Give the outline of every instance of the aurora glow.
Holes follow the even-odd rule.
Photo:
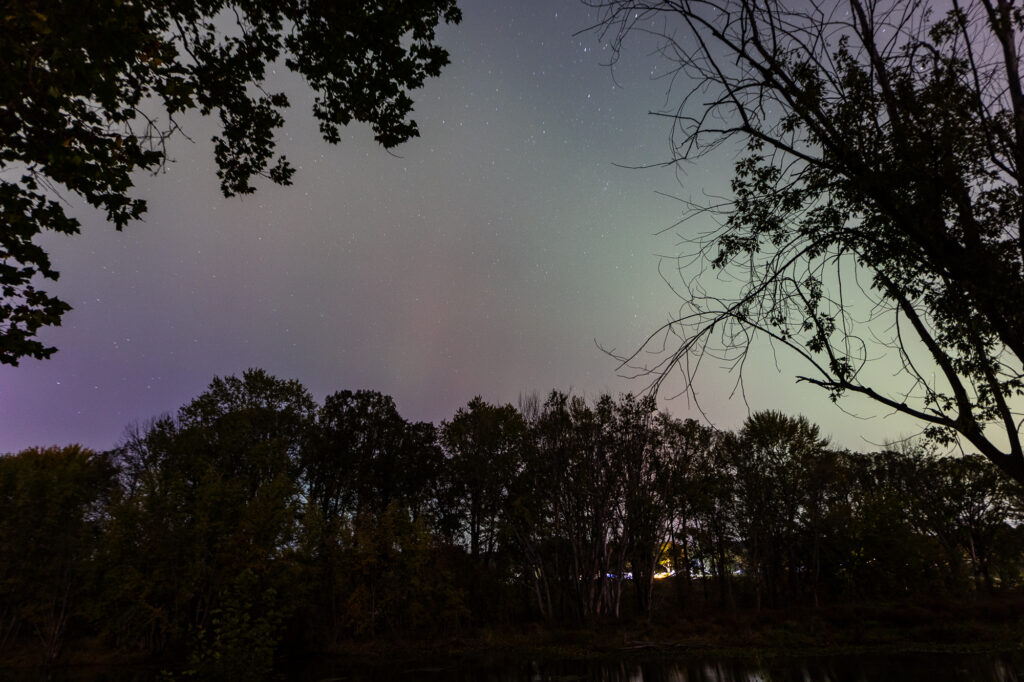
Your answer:
[[[647,112],[664,104],[666,81],[653,78],[663,66],[641,45],[610,72],[607,52],[594,34],[574,35],[596,18],[575,0],[533,0],[510,3],[464,0],[462,25],[443,29],[440,42],[452,53],[452,64],[415,96],[421,137],[399,148],[397,158],[375,146],[365,128],[351,127],[337,148],[322,143],[308,110],[310,96],[296,79],[269,83],[288,91],[293,105],[282,147],[298,169],[294,187],[263,186],[255,196],[228,200],[218,196],[210,146],[211,124],[197,117],[184,121],[195,145],[179,138],[170,152],[177,161],[160,177],[139,176],[137,193],[151,202],[146,218],[119,235],[96,214],[81,210],[83,235],[45,241],[63,277],[52,289],[75,307],[61,327],[43,336],[61,350],[51,360],[0,369],[0,453],[31,446],[78,442],[97,449],[113,446],[129,423],[172,411],[202,391],[212,377],[260,366],[276,376],[302,380],[318,399],[335,390],[369,388],[391,394],[405,418],[439,422],[478,393],[491,402],[515,402],[520,394],[557,388],[587,393],[639,391],[647,384],[616,377],[616,363],[594,345],[632,349],[678,305],[657,272],[656,253],[672,253],[677,238],[660,232],[677,220],[678,205],[660,194],[681,192],[672,169],[631,170],[614,165],[651,163],[666,157],[667,124]],[[914,429],[904,421],[850,419],[811,388],[796,386],[789,371],[778,374],[768,354],[748,377],[749,406],[805,414],[841,444],[858,449]],[[740,398],[728,399],[732,378],[710,372],[701,390],[704,406],[717,425],[733,428],[748,412]],[[689,169],[685,181],[695,187],[725,185],[729,168],[704,166]],[[679,399],[665,406],[682,417],[695,412]]]

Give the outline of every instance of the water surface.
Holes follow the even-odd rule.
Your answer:
[[[752,658],[690,658],[675,660],[654,659],[643,661],[506,661],[480,665],[417,666],[409,665],[356,670],[337,661],[317,660],[292,665],[273,678],[277,682],[681,682],[1016,682],[1024,682],[1024,657],[1019,655],[918,653],[893,655],[860,655]],[[9,677],[0,670],[0,677],[16,682],[47,680],[51,682],[160,682],[162,678],[155,670],[93,669],[57,670],[47,676],[25,672]]]
[[[536,662],[532,661],[507,662],[477,667],[408,667],[398,670],[351,671],[337,666],[323,665],[294,673],[288,682],[396,682],[401,679],[422,682],[770,682],[864,682],[882,680],[905,682],[1014,682],[1024,679],[1024,659],[1009,655],[919,654],[860,655],[805,657],[776,657],[760,660],[749,658],[694,658],[679,660],[624,661],[620,663],[567,661]]]

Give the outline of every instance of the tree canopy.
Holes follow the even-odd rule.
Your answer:
[[[897,618],[894,630],[905,630],[924,604],[939,603],[945,616],[965,598],[988,614],[1010,614],[1024,593],[1024,489],[979,455],[948,457],[923,440],[869,455],[833,450],[809,420],[776,412],[755,413],[733,433],[656,411],[653,397],[602,395],[591,401],[555,391],[516,407],[473,399],[438,427],[404,419],[390,396],[368,390],[338,391],[318,403],[300,383],[250,369],[239,376],[219,377],[175,413],[136,428],[112,451],[98,454],[76,446],[31,449],[0,457],[0,647],[0,655],[33,656],[52,663],[92,646],[153,658],[174,674],[196,679],[271,679],[276,660],[381,638],[400,643],[442,641],[503,627],[599,623],[603,629],[643,618],[712,632],[746,611],[800,609],[820,628],[853,622],[859,632],[868,617]]]
[[[960,436],[1015,479],[1024,480],[1019,403],[1024,355],[1024,195],[1024,95],[1019,71],[1024,12],[1007,0],[953,0],[945,10],[917,0],[832,0],[807,4],[773,0],[655,1],[611,0],[590,2],[604,13],[601,28],[617,50],[634,30],[655,31],[672,66],[672,163],[693,161],[726,144],[742,146],[729,195],[711,203],[689,204],[686,218],[714,220],[680,257],[681,312],[660,331],[678,341],[657,365],[641,365],[659,382],[677,366],[690,386],[698,358],[711,356],[741,368],[754,339],[766,339],[794,350],[811,370],[798,379],[823,388],[834,400],[855,393],[920,421],[928,433],[948,442]],[[902,382],[872,369],[887,351]],[[731,278],[738,285],[731,293],[720,285]]]
[[[298,0],[259,2],[232,0],[107,0],[67,3],[58,0],[4,1],[0,30],[0,60],[5,66],[0,95],[0,363],[16,365],[22,357],[47,358],[56,350],[35,337],[40,328],[59,324],[68,304],[38,288],[38,278],[58,278],[47,254],[34,240],[44,231],[75,234],[80,222],[66,211],[62,196],[73,195],[101,211],[118,230],[145,212],[147,202],[130,194],[135,170],[157,171],[168,161],[167,142],[178,130],[178,118],[190,109],[219,117],[221,131],[213,138],[220,188],[226,196],[253,193],[255,177],[289,185],[294,170],[276,148],[275,132],[283,125],[287,96],[263,88],[268,66],[280,62],[304,78],[317,94],[312,109],[326,142],[339,143],[340,127],[354,121],[368,124],[379,143],[388,149],[418,134],[409,93],[446,66],[449,54],[434,41],[440,21],[456,23],[462,18],[454,0],[424,0],[384,4],[362,0],[339,3]]]

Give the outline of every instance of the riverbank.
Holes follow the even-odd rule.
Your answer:
[[[324,652],[282,653],[283,662],[325,657],[355,668],[458,664],[479,665],[498,660],[608,660],[699,657],[753,658],[859,654],[1024,652],[1024,596],[1000,599],[831,606],[814,609],[795,609],[674,612],[651,620],[595,621],[577,628],[539,624],[517,624],[471,629],[453,637],[391,638],[344,642]],[[113,667],[162,668],[173,662],[153,660],[136,653],[112,650],[97,638],[70,641],[59,659],[59,667]],[[25,640],[0,651],[0,668],[25,670],[41,663],[37,643]]]
[[[1024,598],[922,604],[896,603],[802,609],[718,612],[704,612],[645,621],[594,622],[584,627],[567,628],[537,624],[480,629],[461,636],[430,641],[381,639],[370,642],[347,642],[327,653],[360,664],[391,664],[397,661],[421,661],[440,662],[452,658],[482,660],[504,657],[539,659],[597,659],[606,658],[703,655],[737,657],[862,653],[940,652],[957,653],[1024,651]]]

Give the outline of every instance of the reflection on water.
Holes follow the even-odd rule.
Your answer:
[[[320,661],[293,666],[280,672],[277,682],[721,682],[1024,682],[1024,657],[1016,655],[906,654],[898,655],[825,656],[808,658],[732,659],[701,659],[634,661],[614,663],[569,661],[551,662],[514,661],[477,666],[375,668],[368,670],[354,670],[338,662]],[[95,668],[56,671],[44,676],[24,672],[14,675],[0,668],[0,679],[21,682],[44,680],[51,682],[160,682],[161,676],[152,671]]]
[[[885,680],[911,682],[1024,682],[1024,658],[989,655],[916,654],[915,655],[827,656],[808,658],[774,658],[760,661],[749,659],[692,659],[676,661],[619,662],[529,662],[507,663],[475,668],[420,668],[356,673],[331,667],[305,671],[290,679],[296,682],[395,682],[400,679],[421,682],[613,682],[870,682]]]

